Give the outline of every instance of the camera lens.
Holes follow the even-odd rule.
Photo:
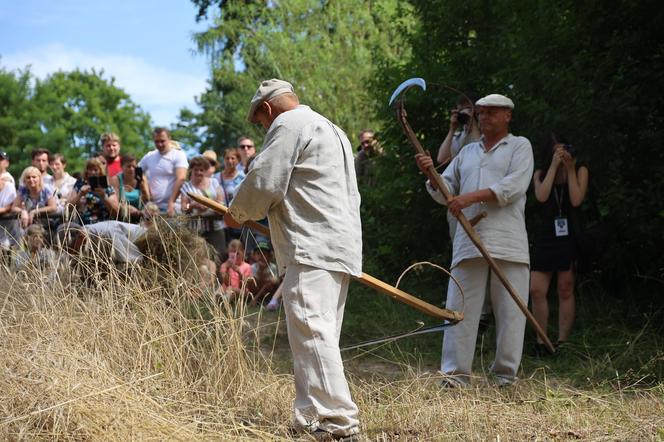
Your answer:
[[[470,117],[468,114],[459,112],[457,115],[457,120],[459,124],[463,125],[467,124],[470,118]]]

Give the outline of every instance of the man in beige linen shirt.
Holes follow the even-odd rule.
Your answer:
[[[273,79],[262,82],[252,100],[248,117],[249,121],[261,124],[267,131],[261,152],[256,156],[225,217],[225,221],[232,227],[249,220],[259,220],[267,216],[279,272],[284,275],[283,298],[290,344],[293,355],[296,392],[294,415],[296,426],[312,432],[317,436],[338,438],[351,437],[359,432],[358,410],[351,398],[338,345],[349,279],[361,275],[361,251],[360,196],[357,188],[352,147],[344,132],[323,116],[300,104],[290,84],[281,80]]]
[[[449,202],[427,182],[427,189],[437,202],[448,205],[449,211],[456,216],[461,210],[469,220],[483,210],[488,215],[477,224],[476,229],[486,248],[526,304],[529,290],[529,254],[524,211],[527,191],[533,172],[533,157],[531,144],[526,138],[513,135],[508,131],[514,105],[510,98],[493,93],[476,102],[482,136],[480,141],[466,145],[445,170],[442,176],[453,197]],[[464,300],[453,282],[449,283],[446,308],[464,311],[465,319],[459,324],[446,330],[444,335],[441,371],[448,376],[447,385],[464,385],[469,383],[480,315],[486,291],[487,279],[496,323],[496,356],[491,368],[500,386],[515,382],[521,358],[525,326],[525,317],[496,276],[490,273],[488,265],[463,229],[456,229],[453,244],[452,274],[464,288]],[[428,155],[418,154],[416,158],[420,169],[424,172],[434,163]]]

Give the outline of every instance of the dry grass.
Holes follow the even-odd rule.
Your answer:
[[[86,285],[38,272],[18,276],[0,267],[0,440],[287,440],[293,393],[292,377],[281,369],[287,356],[260,349],[258,343],[275,333],[265,317],[221,305],[194,283],[198,276],[189,268],[188,274],[166,273],[165,267],[153,266],[126,275],[111,268],[107,276],[89,272]],[[365,439],[372,440],[662,440],[664,429],[664,389],[661,384],[648,390],[599,388],[584,391],[556,384],[540,373],[517,386],[501,390],[487,384],[464,390],[440,390],[438,376],[418,373],[404,366],[397,379],[349,373],[353,394],[360,408]]]

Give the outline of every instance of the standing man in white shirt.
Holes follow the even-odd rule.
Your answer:
[[[527,192],[534,168],[532,148],[528,139],[513,135],[508,131],[514,105],[510,98],[498,94],[491,94],[477,101],[476,105],[482,137],[479,141],[466,145],[445,170],[442,176],[453,197],[449,202],[427,182],[427,190],[437,202],[447,205],[450,212],[455,216],[462,211],[469,220],[484,210],[488,216],[477,224],[476,230],[491,255],[496,261],[523,301],[527,304],[529,289],[529,254],[524,212]],[[526,319],[515,303],[463,229],[457,229],[453,241],[452,274],[464,289],[465,299],[461,296],[456,285],[450,280],[447,295],[447,308],[464,311],[465,320],[448,329],[444,333],[441,371],[449,377],[443,383],[447,386],[466,386],[470,381],[479,320],[489,278],[489,288],[496,324],[496,356],[491,368],[499,385],[508,385],[516,381],[522,353]],[[424,173],[433,163],[430,156],[419,153],[416,157],[418,166]]]
[[[42,181],[43,185],[53,190],[54,186],[54,181],[53,176],[49,175],[47,171],[48,170],[50,153],[47,149],[43,148],[35,148],[31,153],[31,165],[37,168],[40,172],[42,176]]]
[[[315,437],[352,439],[359,431],[358,409],[351,398],[339,349],[339,340],[350,275],[361,275],[361,247],[360,198],[356,182],[352,147],[344,132],[323,116],[300,104],[291,84],[281,80],[273,79],[262,82],[251,102],[248,118],[250,122],[261,124],[267,131],[262,150],[255,158],[229,209],[225,221],[234,228],[248,220],[260,220],[267,215],[279,271],[284,274],[283,297],[289,340],[293,356],[296,393],[294,404],[295,423],[298,428],[313,432]]]
[[[179,210],[179,201],[180,189],[186,178],[188,163],[185,153],[181,150],[172,147],[169,131],[161,126],[153,130],[153,139],[156,149],[145,155],[137,165],[142,168],[147,179],[150,193],[149,200],[155,203],[162,212],[166,212],[168,216],[174,216]]]

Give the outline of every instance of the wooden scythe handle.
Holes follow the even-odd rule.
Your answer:
[[[551,342],[526,305],[518,295],[516,291],[486,249],[481,239],[471,224],[461,211],[456,217],[458,221],[464,229],[468,236],[486,260],[494,273],[499,279],[537,333],[551,353],[555,353],[555,349]],[[396,109],[397,117],[402,127],[410,142],[418,153],[425,154],[424,150],[408,122],[406,117],[406,113],[402,100],[399,100]],[[448,201],[453,197],[441,177],[436,171],[434,167],[430,166],[427,171],[427,175],[432,185],[440,191]]]
[[[363,284],[395,299],[419,310],[431,316],[454,323],[463,320],[463,314],[455,311],[439,308],[382,281],[363,272],[360,277],[353,277]],[[188,197],[200,204],[205,206],[219,213],[224,214],[228,211],[228,208],[217,202],[204,196],[188,192]],[[248,221],[244,224],[250,228],[254,229],[267,236],[270,236],[269,228],[261,224],[254,221]]]

